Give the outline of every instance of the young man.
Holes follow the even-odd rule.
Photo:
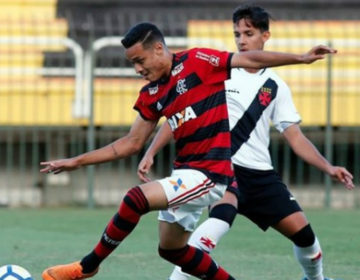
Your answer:
[[[352,176],[345,168],[331,165],[302,133],[299,126],[301,119],[294,106],[288,86],[270,69],[254,69],[249,67],[231,69],[231,80],[226,81],[227,101],[230,122],[232,146],[231,153],[240,194],[232,187],[228,188],[223,198],[212,206],[210,213],[210,218],[197,228],[191,237],[189,243],[207,252],[212,251],[219,240],[230,228],[237,213],[241,214],[249,218],[264,231],[271,226],[293,242],[296,258],[303,269],[306,280],[324,280],[322,269],[322,255],[319,243],[301,208],[273,168],[268,148],[270,135],[270,120],[283,135],[295,153],[304,160],[341,182],[349,189],[353,189]],[[245,53],[252,50],[262,50],[265,43],[270,37],[269,26],[269,14],[260,7],[250,6],[241,6],[233,13],[233,24],[235,40],[239,53]],[[171,131],[168,126],[164,125],[156,136],[145,156],[139,165],[138,174],[142,180],[148,180],[146,174],[152,164],[154,154],[171,139]],[[170,280],[182,280],[189,278],[178,267],[170,277]]]
[[[86,165],[106,162],[127,157],[140,151],[155,128],[161,116],[165,116],[170,124],[177,143],[177,156],[174,166],[174,171],[170,177],[140,185],[130,189],[123,199],[118,211],[110,221],[95,248],[79,262],[47,268],[41,277],[46,280],[59,280],[82,279],[90,277],[97,273],[100,263],[128,236],[138,223],[141,216],[152,210],[162,210],[159,215],[160,225],[160,236],[159,253],[161,257],[179,266],[188,273],[202,279],[212,279],[217,280],[234,279],[221,267],[216,264],[207,253],[188,245],[189,232],[193,230],[204,206],[208,206],[221,198],[232,175],[230,153],[230,135],[224,82],[230,75],[230,67],[244,67],[259,68],[284,64],[307,63],[323,58],[325,53],[335,53],[333,49],[322,46],[315,47],[304,55],[298,55],[259,51],[235,54],[207,49],[195,49],[173,54],[167,48],[162,34],[156,26],[150,23],[140,23],[130,29],[122,41],[127,58],[132,62],[136,72],[142,75],[150,83],[142,88],[138,99],[134,107],[139,113],[128,134],[105,147],[71,158],[40,163],[45,167],[40,172],[53,172],[57,174],[63,171],[71,171]]]

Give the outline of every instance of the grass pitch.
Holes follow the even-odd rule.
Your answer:
[[[98,241],[108,221],[115,214],[116,208],[91,210],[76,208],[58,208],[54,209],[0,209],[0,265],[13,263],[24,267],[30,271],[36,280],[40,280],[42,270],[49,266],[78,260],[90,251]],[[217,248],[213,253],[214,258],[238,279],[299,280],[303,277],[300,268],[293,256],[292,245],[288,240],[272,230],[264,233],[249,221],[242,217],[238,216],[231,230],[219,244]],[[306,214],[321,243],[324,254],[324,264],[325,274],[330,277],[346,280],[359,280],[360,274],[359,256],[360,258],[360,210],[307,210]],[[161,259],[157,254],[158,236],[157,213],[153,212],[143,217],[135,231],[113,253],[102,265],[99,273],[93,279],[110,280],[123,279],[154,280],[167,279],[172,269],[172,265]]]

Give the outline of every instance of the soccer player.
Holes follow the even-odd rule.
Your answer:
[[[301,208],[273,168],[268,148],[270,135],[270,120],[284,137],[295,153],[304,160],[341,182],[349,189],[353,189],[352,176],[345,168],[331,165],[302,133],[299,124],[301,120],[292,101],[290,89],[280,77],[270,69],[264,68],[259,70],[249,67],[231,69],[231,80],[226,81],[227,98],[232,142],[231,153],[240,195],[234,187],[230,186],[221,200],[212,205],[209,215],[209,219],[197,228],[190,238],[189,244],[211,253],[216,244],[230,228],[238,212],[253,221],[265,232],[271,226],[293,242],[295,255],[305,274],[304,280],[324,280],[322,265],[322,254],[319,242]],[[270,37],[269,24],[269,14],[259,6],[240,6],[233,12],[233,24],[235,40],[239,53],[245,53],[252,50],[262,50],[265,43]],[[173,137],[169,126],[165,124],[159,131],[139,165],[138,174],[143,181],[148,181],[147,174],[153,162],[153,155]],[[170,280],[184,280],[189,278],[178,268],[170,275]]]
[[[122,41],[126,56],[132,63],[137,73],[150,82],[141,89],[134,107],[139,113],[128,134],[106,146],[72,158],[43,162],[41,172],[53,172],[57,174],[63,171],[71,171],[86,165],[106,162],[127,157],[140,151],[155,128],[161,116],[165,116],[172,129],[177,145],[177,157],[174,163],[174,170],[170,177],[140,185],[130,189],[124,197],[117,212],[109,222],[98,243],[93,250],[80,261],[68,264],[51,267],[45,270],[41,276],[46,280],[64,280],[88,278],[96,274],[100,264],[135,228],[141,216],[152,210],[161,210],[159,217],[160,223],[159,227],[160,233],[159,253],[162,258],[182,267],[183,271],[202,279],[226,280],[234,278],[220,266],[215,263],[207,253],[187,244],[189,236],[201,214],[202,208],[213,203],[222,197],[233,174],[230,155],[230,134],[226,102],[224,81],[230,77],[230,67],[262,68],[268,66],[302,63],[309,63],[322,58],[328,53],[335,53],[333,49],[323,46],[314,47],[308,53],[301,55],[258,51],[234,54],[215,50],[197,48],[173,54],[167,48],[162,34],[156,26],[150,23],[140,23],[131,28]]]

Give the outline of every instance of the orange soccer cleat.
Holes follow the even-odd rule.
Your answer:
[[[59,265],[48,268],[42,273],[42,276],[43,280],[78,280],[87,278],[91,277],[97,273],[98,272],[98,268],[93,272],[84,274],[82,271],[82,267],[79,261],[72,263],[63,265]]]

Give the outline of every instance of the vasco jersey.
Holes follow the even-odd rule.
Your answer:
[[[150,83],[141,89],[140,95],[134,107],[144,119],[157,120],[162,116],[166,117],[171,128],[176,142],[177,157],[174,162],[174,168],[192,168],[203,172],[215,182],[227,184],[233,175],[231,161],[229,124],[224,81],[230,77],[230,69],[231,53],[202,48],[201,47],[174,54],[171,72],[169,77]]]
[[[294,123],[299,123],[301,119],[293,103],[291,96],[291,91],[284,81],[271,69],[263,69],[255,73],[250,73],[241,68],[234,68],[231,72],[231,79],[225,82],[227,94],[227,100],[229,112],[232,146],[232,162],[237,165],[252,169],[261,170],[269,170],[273,168],[269,151],[270,122],[272,122],[278,131],[283,132],[290,125]]]

